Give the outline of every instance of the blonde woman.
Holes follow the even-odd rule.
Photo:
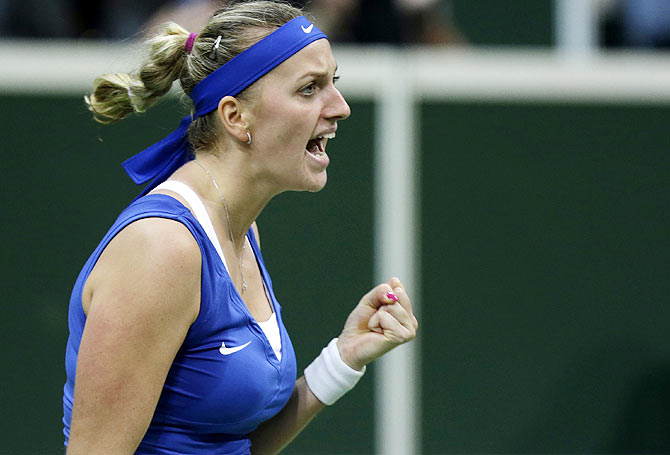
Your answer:
[[[352,311],[341,331],[296,381],[296,360],[260,249],[256,218],[274,196],[284,191],[318,191],[326,184],[327,140],[335,136],[338,121],[349,117],[349,107],[335,86],[336,64],[325,36],[295,8],[280,2],[259,1],[234,4],[216,13],[200,33],[188,33],[174,23],[152,41],[152,55],[136,74],[104,75],[97,80],[87,101],[97,120],[112,123],[136,111],[143,111],[168,91],[174,79],[194,102],[193,111],[172,134],[124,163],[127,172],[138,183],[151,181],[142,194],[122,213],[82,269],[72,294],[69,313],[70,334],[66,356],[67,381],[64,393],[64,431],[69,454],[238,454],[279,452],[325,406],[333,403],[357,383],[368,363],[398,345],[414,338],[418,326],[402,283],[396,277],[371,289]]]

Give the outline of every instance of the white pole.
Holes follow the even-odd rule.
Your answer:
[[[382,75],[377,96],[376,122],[375,179],[375,274],[377,283],[388,279],[393,276],[398,276],[413,297],[414,309],[418,306],[415,266],[416,254],[417,211],[415,205],[417,194],[415,172],[417,163],[414,139],[415,124],[412,82],[405,71],[406,66],[400,59],[403,55],[389,53],[383,68],[378,68],[376,74]],[[413,455],[420,452],[420,432],[417,418],[420,414],[418,374],[417,343],[413,342],[397,348],[380,359],[376,364],[375,393],[376,453],[386,455]]]
[[[598,9],[597,0],[555,0],[555,40],[558,50],[566,55],[576,57],[583,57],[591,55],[597,52],[598,46]]]

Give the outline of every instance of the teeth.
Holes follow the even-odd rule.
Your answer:
[[[324,139],[322,138],[328,139],[332,139],[336,137],[336,133],[335,132],[327,134],[317,137],[317,139]]]

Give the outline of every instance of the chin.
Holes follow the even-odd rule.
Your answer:
[[[313,193],[320,192],[325,186],[325,184],[321,186],[320,187],[306,190],[307,191]]]
[[[323,174],[318,176],[318,178],[306,185],[303,189],[304,191],[313,192],[318,192],[322,190],[326,186],[327,180],[327,175],[324,169]]]
[[[319,192],[325,187],[326,183],[324,182],[323,184],[306,189],[306,191],[314,193]]]

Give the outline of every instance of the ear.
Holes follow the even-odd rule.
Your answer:
[[[220,100],[217,111],[220,120],[223,126],[230,135],[241,142],[247,142],[248,139],[247,134],[251,113],[249,108],[236,98],[231,96],[226,96]]]

